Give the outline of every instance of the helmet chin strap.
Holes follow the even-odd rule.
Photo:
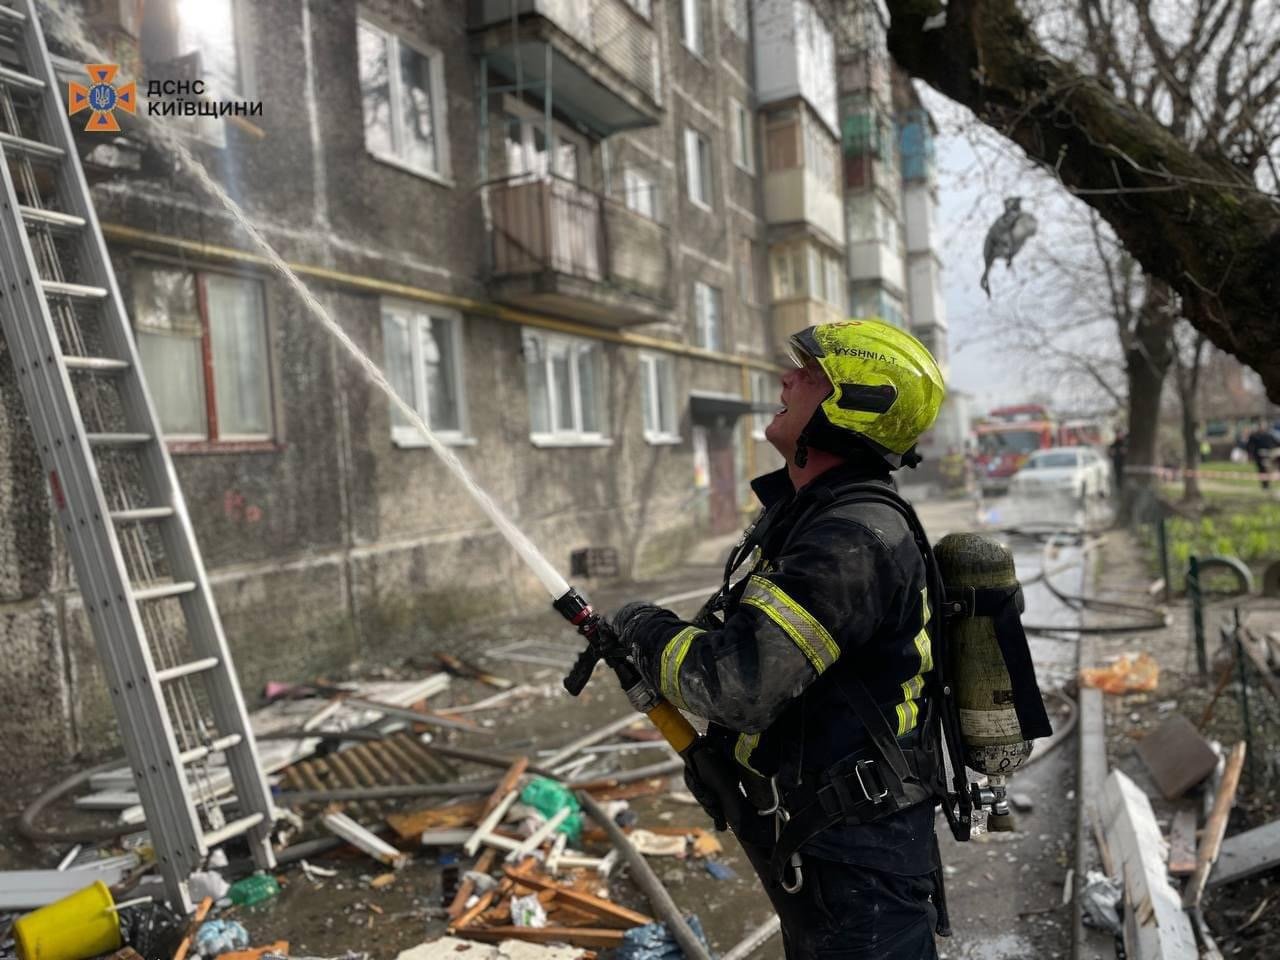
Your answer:
[[[802,433],[798,438],[796,444],[796,448],[793,459],[796,466],[800,468],[805,467],[808,461],[808,443],[806,434]]]

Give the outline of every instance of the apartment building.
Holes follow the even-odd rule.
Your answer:
[[[844,313],[845,259],[832,29],[805,0],[333,0],[95,0],[81,5],[86,29],[146,91],[152,81],[199,82],[210,100],[262,104],[259,116],[164,116],[343,327],[501,506],[562,571],[581,548],[614,548],[624,571],[642,576],[670,565],[701,537],[741,526],[750,476],[779,464],[752,404],[777,401],[776,362],[789,332]],[[265,680],[312,677],[355,661],[452,647],[458,623],[550,607],[539,586],[415,431],[365,379],[262,258],[230,213],[211,201],[127,115],[118,136],[78,134],[83,161],[243,686],[250,700]],[[111,746],[116,730],[102,676],[8,362],[1,364],[0,622],[10,659],[0,685],[12,745],[3,766]],[[78,80],[84,65],[46,24],[60,72]]]

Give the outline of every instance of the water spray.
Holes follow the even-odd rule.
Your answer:
[[[622,649],[613,630],[575,588],[571,587],[525,534],[505,514],[471,476],[453,451],[440,440],[417,411],[400,397],[381,369],[359,348],[246,215],[238,203],[209,174],[207,170],[174,132],[139,113],[138,117],[153,140],[172,152],[184,170],[229,211],[276,273],[292,288],[313,316],[357,364],[369,382],[382,392],[423,438],[552,596],[554,608],[577,628],[588,644],[563,684],[576,697],[585,686],[599,661],[603,659],[615,672],[632,705],[650,718],[677,751],[682,753],[695,742],[696,732],[677,709],[654,692]],[[57,23],[57,32],[90,62],[108,62],[112,59],[85,34],[76,16],[55,0],[47,5]]]

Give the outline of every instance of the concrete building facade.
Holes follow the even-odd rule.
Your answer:
[[[92,5],[85,26],[137,81],[202,78],[211,98],[263,103],[254,119],[166,118],[341,325],[496,501],[563,572],[580,548],[613,547],[624,572],[639,577],[672,563],[700,537],[741,526],[749,476],[780,464],[750,403],[776,401],[779,345],[793,329],[844,314],[844,248],[830,28],[807,2],[778,3],[779,20],[806,42],[790,73],[760,86],[759,5],[732,0],[368,0],[362,3],[309,0],[163,0]],[[161,149],[127,123],[121,137],[79,143],[142,360],[248,699],[268,680],[313,677],[357,661],[450,647],[455,624],[547,606],[544,592],[410,425],[363,376],[259,255],[231,214],[212,203]],[[0,616],[10,665],[0,676],[0,702],[13,746],[0,768],[111,748],[117,728],[8,360],[0,363]],[[46,27],[68,77],[83,65]],[[785,250],[789,280],[770,276]]]

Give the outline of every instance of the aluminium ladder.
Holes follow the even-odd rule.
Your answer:
[[[275,866],[270,840],[275,814],[241,693],[177,479],[159,427],[34,6],[33,0],[12,0],[0,12],[0,321],[49,486],[58,526],[62,528],[103,668],[169,902],[180,910],[192,909],[186,882],[214,845],[244,834],[260,869]],[[230,821],[220,805],[232,791],[237,801]],[[212,765],[217,755],[225,758],[225,769]]]

